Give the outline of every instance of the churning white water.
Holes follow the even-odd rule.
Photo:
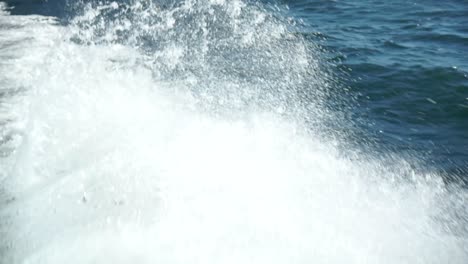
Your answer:
[[[4,4],[0,16],[0,123],[1,127],[0,262],[5,263],[286,263],[468,263],[468,248],[466,191],[445,185],[437,175],[419,175],[410,168],[417,162],[409,160],[393,164],[358,155],[357,151],[339,149],[343,139],[323,134],[327,122],[345,122],[325,106],[333,79],[320,61],[320,49],[290,32],[294,24],[273,8],[241,0],[188,0],[175,3],[138,0],[126,5],[116,3],[76,5],[77,15],[66,24],[57,22],[54,18],[37,16],[10,16]]]

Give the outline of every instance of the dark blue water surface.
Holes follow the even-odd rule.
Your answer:
[[[378,155],[393,153],[405,153],[418,156],[429,170],[435,170],[451,179],[461,179],[467,182],[468,174],[468,0],[448,0],[444,1],[426,0],[407,1],[403,0],[386,1],[376,0],[349,0],[345,1],[313,0],[289,1],[263,1],[270,5],[275,5],[298,22],[298,27],[293,30],[307,39],[320,45],[339,83],[330,100],[345,105],[346,115],[362,132],[353,135],[352,142]],[[37,14],[57,16],[66,23],[67,18],[73,16],[70,1],[28,1],[15,0],[6,2],[13,7],[12,14]]]
[[[301,33],[320,43],[329,51],[330,59],[336,63],[336,67],[345,69],[346,77],[344,81],[351,91],[345,95],[357,98],[353,101],[352,116],[356,119],[362,119],[361,125],[378,143],[378,149],[415,152],[420,154],[427,164],[453,177],[462,177],[467,175],[468,161],[468,2],[460,0],[446,1],[385,1],[363,0],[337,1],[285,1],[294,17],[303,20],[304,26]]]

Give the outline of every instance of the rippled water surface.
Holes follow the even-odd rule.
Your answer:
[[[424,157],[429,164],[439,169],[466,179],[468,160],[468,2],[462,1],[286,1],[295,17],[301,18],[305,25],[301,32],[310,38],[321,43],[328,51],[332,51],[330,59],[346,72],[347,84],[351,91],[347,96],[356,96],[353,118],[363,118],[363,125],[379,143],[378,148],[391,149],[398,151],[415,151]]]

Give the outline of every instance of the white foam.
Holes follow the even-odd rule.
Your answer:
[[[5,4],[7,3],[1,2],[0,2],[0,15],[7,15],[10,13],[7,11],[7,7],[9,7]]]
[[[27,87],[28,92],[21,96],[6,111],[15,118],[20,134],[16,149],[1,166],[8,173],[6,182],[9,197],[2,210],[2,263],[311,263],[465,263],[468,258],[466,234],[453,230],[464,225],[453,216],[453,205],[467,197],[464,191],[456,189],[449,191],[436,175],[415,175],[413,180],[404,179],[412,173],[408,161],[392,166],[337,150],[338,143],[303,128],[303,124],[283,111],[279,114],[260,104],[255,107],[230,101],[258,98],[252,91],[267,92],[262,85],[219,76],[206,57],[213,50],[207,37],[207,46],[183,47],[176,40],[158,51],[155,60],[137,46],[113,40],[98,41],[94,32],[87,35],[73,25],[61,27],[51,22],[37,23],[38,18],[10,17],[8,21],[22,27],[3,32],[3,43],[8,36],[17,36],[22,44],[0,56],[14,55],[0,73],[12,86]],[[286,51],[270,56],[271,61],[264,61],[265,71],[275,71],[275,66],[295,74],[305,67],[314,67],[312,61],[303,59],[309,51],[299,39],[291,45],[295,57]],[[224,6],[228,14],[239,20],[248,5],[238,0],[232,5],[222,1],[211,1],[213,6]],[[182,74],[173,79],[163,78],[166,72],[181,72],[181,66],[192,69],[193,64],[211,70],[188,76]],[[283,47],[275,41],[283,32],[268,39],[251,41],[248,48]],[[68,41],[77,32],[84,39],[98,42],[89,45]],[[322,110],[319,103],[316,110],[309,113],[320,124]],[[226,104],[242,110],[243,114],[224,112]],[[256,25],[260,35],[274,24]],[[246,21],[234,22],[233,28],[242,32],[253,29],[239,29]],[[94,12],[92,17],[85,14],[76,21],[96,18],[100,15]],[[297,83],[277,77],[277,85]],[[193,62],[191,52],[201,52],[193,56],[206,60]],[[205,85],[213,85],[221,91],[206,89]],[[196,6],[186,4],[185,8],[193,11]],[[234,93],[249,91],[248,96]],[[464,218],[467,212],[456,211]],[[261,73],[252,71],[252,77]]]

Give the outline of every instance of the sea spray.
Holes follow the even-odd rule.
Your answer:
[[[465,263],[468,258],[466,223],[466,192],[456,187],[447,188],[437,175],[422,175],[414,171],[417,160],[403,160],[397,164],[388,164],[356,152],[339,148],[343,139],[323,136],[326,124],[344,122],[326,109],[327,89],[332,81],[315,46],[289,31],[295,25],[272,8],[249,1],[134,1],[130,3],[76,4],[77,14],[67,23],[59,24],[53,18],[1,16],[3,39],[17,39],[13,49],[2,49],[1,81],[11,90],[10,97],[2,97],[2,114],[7,117],[2,125],[2,134],[11,137],[1,145],[6,154],[2,160],[3,184],[1,218],[1,263],[92,263],[99,262],[130,263]]]

